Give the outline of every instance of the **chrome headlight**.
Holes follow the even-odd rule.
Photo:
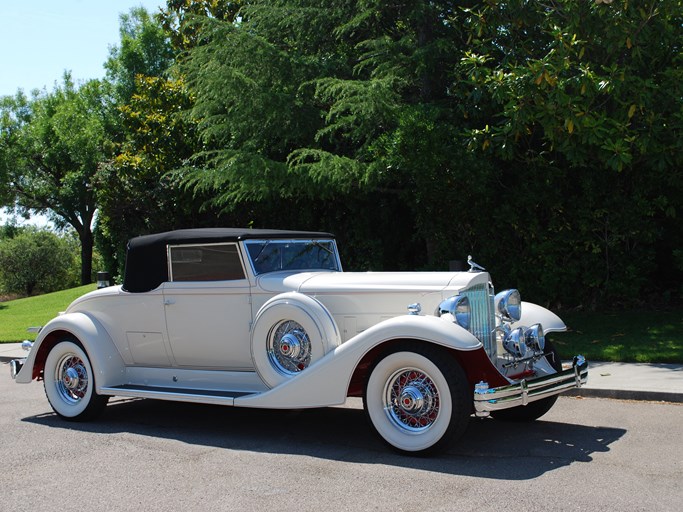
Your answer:
[[[530,327],[524,332],[524,339],[527,346],[532,349],[536,351],[543,352],[545,347],[545,338],[543,329],[541,324],[535,324]]]
[[[525,342],[524,330],[520,327],[514,329],[507,335],[503,341],[503,345],[506,351],[516,358],[521,359],[525,358],[528,354],[529,350]]]
[[[469,329],[470,325],[471,309],[468,297],[464,296],[453,296],[443,301],[442,301],[437,309],[437,316],[441,316],[445,314],[449,314],[453,316],[455,323],[467,330]]]
[[[499,315],[501,315],[504,320],[511,321],[519,321],[521,317],[521,296],[518,290],[514,289],[510,289],[498,293],[495,297],[495,308]]]

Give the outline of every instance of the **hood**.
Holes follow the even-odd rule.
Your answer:
[[[418,296],[447,291],[451,295],[460,290],[476,284],[485,284],[489,282],[489,275],[485,272],[478,273],[462,272],[311,272],[285,273],[278,272],[263,275],[259,277],[259,285],[263,290],[275,293],[294,291],[309,294],[320,294],[371,293],[393,292],[414,294]]]

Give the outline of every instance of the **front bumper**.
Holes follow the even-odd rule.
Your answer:
[[[524,405],[551,396],[558,394],[566,390],[580,387],[587,382],[588,372],[588,364],[584,357],[579,355],[573,358],[572,368],[558,373],[530,380],[523,379],[517,383],[495,388],[488,388],[485,383],[481,383],[475,388],[474,396],[475,416],[480,417],[486,417],[492,412]]]
[[[17,374],[19,373],[27,360],[27,356],[23,358],[14,359],[10,361],[10,370],[12,379],[16,379]],[[22,341],[21,348],[29,353],[33,347],[34,343],[28,340]],[[41,328],[29,328],[29,331],[34,332],[39,332]]]

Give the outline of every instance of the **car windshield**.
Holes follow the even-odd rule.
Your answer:
[[[252,267],[256,275],[271,272],[285,270],[324,270],[341,271],[340,264],[334,240],[250,240],[245,242]]]

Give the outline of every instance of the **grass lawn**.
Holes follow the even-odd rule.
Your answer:
[[[576,354],[583,354],[588,360],[603,361],[662,363],[683,363],[683,311],[678,310],[664,312],[650,311],[603,313],[577,312],[560,314],[570,331],[552,335],[552,340],[563,358],[569,358]]]
[[[42,326],[57,315],[60,311],[64,311],[69,304],[76,298],[96,288],[96,283],[76,288],[33,297],[24,298],[6,302],[0,302],[0,343],[9,342],[18,342],[28,339],[33,341],[38,334],[27,332],[27,328],[33,326]]]
[[[560,314],[569,328],[569,332],[550,335],[562,358],[569,358],[580,353],[590,360],[604,361],[666,363],[683,363],[683,310],[679,310],[667,312],[646,311],[609,313],[574,312]],[[39,296],[0,303],[0,343],[35,339],[36,334],[26,332],[27,327],[43,325],[66,308],[71,301],[83,294],[95,289],[96,284]]]

